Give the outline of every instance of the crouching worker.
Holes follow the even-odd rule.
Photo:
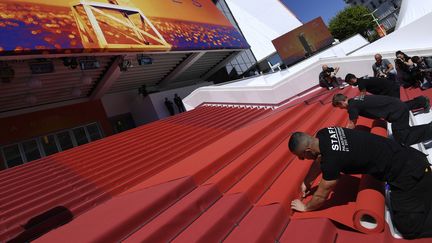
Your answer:
[[[409,121],[409,112],[407,104],[401,101],[397,98],[387,96],[375,95],[368,95],[355,97],[350,99],[342,94],[337,94],[333,96],[332,105],[336,107],[347,110],[349,115],[349,120],[346,128],[354,128],[356,124],[358,117],[361,116],[373,119],[383,119],[392,124],[393,137],[400,143],[406,145],[410,145],[426,141],[432,139],[432,123],[414,126],[410,126]],[[429,105],[428,105],[423,108],[429,110]]]
[[[400,89],[399,85],[388,79],[380,78],[358,78],[353,74],[350,73],[346,75],[345,80],[348,84],[354,86],[358,86],[359,92],[360,90],[360,95],[366,95],[366,92],[376,95],[381,95],[393,97],[400,99]],[[404,102],[408,107],[409,110],[415,110],[420,108],[424,108],[426,112],[429,112],[430,104],[429,98],[425,96],[418,96],[418,97]]]
[[[291,201],[291,208],[300,212],[317,210],[322,206],[337,183],[341,173],[348,174],[368,174],[381,181],[385,181],[391,186],[390,201],[392,212],[392,219],[396,227],[405,238],[413,238],[432,237],[432,176],[429,164],[424,154],[410,147],[405,147],[392,140],[366,132],[338,127],[329,127],[320,130],[314,137],[302,132],[297,132],[292,135],[288,144],[290,151],[301,159],[315,160],[302,187],[303,193],[310,189],[310,177],[317,178],[316,167],[322,174],[322,178],[311,200],[305,204],[298,199]]]

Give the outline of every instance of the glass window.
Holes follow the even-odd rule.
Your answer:
[[[245,58],[244,59],[245,55],[245,52],[241,52],[241,54],[237,56],[237,59],[240,64],[246,64],[247,62]]]
[[[64,151],[66,150],[74,147],[69,131],[63,131],[65,132],[58,133],[57,136],[58,141],[62,151]]]
[[[76,146],[88,143],[89,141],[93,141],[101,139],[103,134],[97,123],[94,123],[84,126],[58,132],[55,134],[38,137],[31,140],[25,141],[18,144],[3,146],[5,147],[0,147],[0,156],[2,156],[8,168],[9,168],[38,159],[44,156],[48,156],[56,153],[70,149]]]
[[[40,140],[41,143],[46,156],[59,152],[59,150],[55,141],[55,139],[54,135],[50,135],[46,136],[42,136],[40,139]]]
[[[27,162],[41,158],[41,154],[36,140],[31,140],[22,143],[23,152],[24,152]]]
[[[87,131],[92,142],[93,141],[98,140],[102,138],[100,131],[97,125],[98,124],[91,124],[87,126],[86,127]]]
[[[239,65],[233,65],[233,69],[237,74],[238,76],[240,74],[239,69]]]
[[[8,167],[10,168],[15,166],[23,164],[23,160],[20,151],[19,147],[16,143],[16,145],[8,146],[3,148],[3,154]]]
[[[232,65],[227,65],[226,67],[228,75],[233,69],[233,66]]]
[[[83,127],[79,127],[72,130],[73,132],[73,134],[77,143],[77,145],[81,145],[85,144],[89,142],[84,128]]]
[[[253,63],[255,63],[256,60],[251,50],[246,50],[248,51],[245,51],[249,57],[249,60]]]

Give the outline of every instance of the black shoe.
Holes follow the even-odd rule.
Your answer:
[[[430,99],[428,97],[424,96],[425,100],[424,111],[425,113],[429,113],[430,109]]]

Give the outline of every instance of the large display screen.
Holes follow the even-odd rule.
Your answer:
[[[278,53],[285,64],[289,66],[312,55],[317,52],[331,45],[334,41],[334,39],[329,31],[327,27],[324,23],[321,17],[319,17],[279,37],[272,41]]]
[[[0,5],[0,54],[4,55],[44,53],[60,53],[102,51],[172,51],[195,50],[228,49],[241,49],[249,47],[245,40],[210,0],[71,0],[1,0]]]

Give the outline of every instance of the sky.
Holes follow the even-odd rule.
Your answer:
[[[305,23],[317,17],[321,16],[327,25],[331,18],[337,14],[340,10],[344,9],[346,5],[344,1],[345,0],[287,0],[280,0],[287,5],[290,10],[294,13],[301,22]]]

